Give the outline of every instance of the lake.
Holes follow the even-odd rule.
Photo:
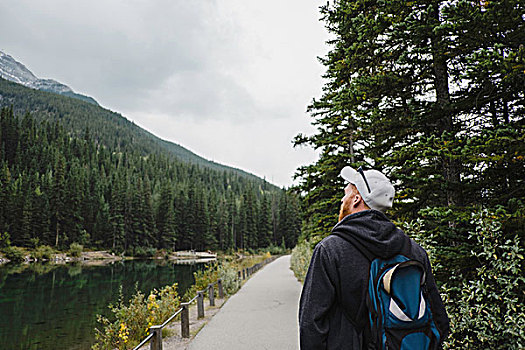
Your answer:
[[[103,266],[90,266],[79,264],[58,265],[54,264],[29,264],[0,266],[0,344],[2,349],[36,349],[40,350],[55,349],[89,349],[94,340],[94,329],[97,325],[96,314],[111,315],[107,305],[117,302],[121,285],[124,300],[128,301],[130,296],[138,289],[145,293],[175,282],[179,283],[179,294],[183,294],[194,282],[193,272],[198,269],[199,265],[177,265],[165,260],[132,260],[119,261]]]

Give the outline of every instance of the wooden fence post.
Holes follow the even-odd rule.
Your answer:
[[[183,309],[181,315],[181,336],[184,338],[188,338],[190,337],[189,324],[189,304],[187,303],[182,303],[181,305]]]
[[[220,299],[223,299],[224,297],[224,291],[222,283],[222,279],[218,279],[218,295]]]
[[[198,318],[203,318],[204,316],[204,299],[203,292],[199,291],[197,293],[197,304],[198,314]]]
[[[209,294],[210,307],[211,306],[215,306],[214,289],[214,288],[213,284],[209,284],[208,288]]]
[[[149,328],[150,332],[154,334],[154,335],[150,342],[150,350],[162,350],[162,326],[160,325],[154,325]]]

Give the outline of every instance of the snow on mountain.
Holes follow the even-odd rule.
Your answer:
[[[31,88],[63,95],[79,99],[98,105],[98,103],[91,97],[75,93],[72,89],[65,85],[52,79],[41,79],[35,76],[29,69],[9,55],[1,51],[0,52],[0,77],[13,82],[18,83]]]
[[[5,79],[21,84],[28,86],[39,79],[31,73],[24,65],[20,63],[15,60],[10,56],[1,51],[0,52],[0,76]]]

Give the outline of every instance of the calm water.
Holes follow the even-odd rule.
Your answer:
[[[0,267],[0,349],[89,349],[93,341],[93,335],[96,324],[96,314],[110,315],[108,304],[117,301],[120,285],[126,301],[135,291],[135,286],[145,293],[168,284],[179,283],[179,294],[183,294],[194,282],[193,273],[199,265],[174,265],[168,261],[136,261],[117,262],[105,266],[57,265],[50,264],[10,265]]]

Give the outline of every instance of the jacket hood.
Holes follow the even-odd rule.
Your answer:
[[[382,258],[388,258],[405,251],[409,249],[410,239],[386,217],[384,213],[376,210],[365,210],[347,216],[332,228],[332,233],[345,239],[351,242],[358,242],[360,247],[357,248],[366,250],[370,255]]]

